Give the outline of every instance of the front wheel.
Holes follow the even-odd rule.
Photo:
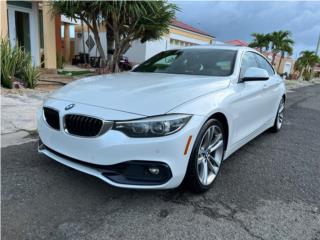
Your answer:
[[[284,117],[285,102],[284,98],[282,98],[279,105],[275,121],[273,126],[270,128],[271,132],[277,133],[276,132],[280,131],[281,128],[283,123]]]
[[[190,190],[197,193],[201,193],[207,191],[211,187],[219,172],[223,160],[225,139],[223,125],[216,119],[209,119],[204,125],[201,129],[198,135],[196,140],[190,157],[186,176],[185,181],[187,185]]]

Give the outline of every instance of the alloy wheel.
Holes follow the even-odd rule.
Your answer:
[[[206,186],[210,185],[214,180],[219,172],[223,156],[224,146],[223,133],[220,127],[216,125],[213,125],[208,128],[202,138],[201,142],[199,146],[197,158],[197,169],[198,177],[201,183]]]
[[[277,128],[280,129],[282,125],[284,117],[284,100],[282,99],[279,106],[277,120]]]

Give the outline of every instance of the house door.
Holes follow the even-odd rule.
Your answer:
[[[11,46],[13,47],[17,44],[22,47],[31,54],[32,60],[35,65],[40,65],[40,44],[38,18],[38,13],[37,2],[22,2],[24,1],[16,2],[11,2],[8,5],[8,20],[9,38]]]
[[[18,11],[15,11],[15,15],[16,35],[16,43],[18,43],[18,45],[22,47],[29,52],[31,51],[30,42],[30,24],[29,13],[22,12]]]
[[[284,66],[284,68],[283,73],[287,73],[289,75],[291,72],[291,68],[292,66],[290,62],[286,62]]]
[[[30,34],[30,14],[26,12],[20,11],[13,9],[9,8],[8,10],[9,24],[9,35],[11,46],[15,46],[17,44],[22,47],[26,50],[30,52],[31,51]]]

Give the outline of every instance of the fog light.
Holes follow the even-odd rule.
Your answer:
[[[158,169],[160,168],[154,167],[149,167],[149,169],[148,169],[150,173],[154,175],[158,175],[160,170]]]

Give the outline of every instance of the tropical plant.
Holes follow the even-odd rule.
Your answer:
[[[281,58],[283,58],[284,54],[287,53],[292,53],[292,49],[294,42],[291,38],[291,32],[289,31],[276,31],[278,32],[273,32],[269,35],[270,37],[271,44],[272,58],[272,65],[274,65],[275,58],[276,56],[279,52],[283,53]]]
[[[162,1],[78,1],[71,0],[67,1],[55,1],[51,2],[52,10],[53,14],[62,14],[72,19],[83,21],[88,27],[93,34],[101,59],[103,68],[106,64],[106,59],[99,35],[99,26],[105,23],[107,30],[107,44],[108,54],[112,51],[112,58],[108,57],[111,62],[111,70],[116,72],[119,71],[118,63],[121,55],[127,51],[131,45],[132,41],[140,39],[143,42],[160,38],[163,34],[168,32],[170,23],[175,15],[176,5]]]
[[[2,39],[1,42],[1,85],[6,88],[12,88],[12,84],[15,72],[17,59],[16,58],[14,54],[14,52],[11,48],[8,40],[6,39]]]
[[[130,48],[132,41],[140,39],[141,43],[151,40],[159,39],[162,36],[169,31],[169,26],[175,15],[175,11],[178,9],[175,4],[169,3],[165,1],[111,1],[105,3],[102,11],[108,33],[112,35],[107,39],[110,41],[114,40],[114,48],[111,67],[113,72],[118,72],[119,70],[118,64],[121,55],[125,53]],[[107,47],[113,47],[113,43],[109,43]]]
[[[1,42],[1,83],[4,87],[8,88],[12,88],[12,84],[14,80],[15,76],[17,78],[23,78],[24,76],[24,66],[27,64],[32,62],[32,60],[31,55],[26,52],[23,48],[18,46],[18,44],[17,44],[12,48],[8,39],[2,39]]]
[[[282,61],[285,56],[285,54],[292,55],[293,49],[290,45],[286,44],[282,46],[281,49],[280,53],[281,53],[280,59],[279,62],[277,69],[277,72],[279,72],[279,69],[281,65]]]
[[[2,39],[1,42],[1,85],[6,88],[13,88],[13,82],[16,78],[20,79],[25,82],[26,86],[30,88],[34,88],[37,81],[38,81],[40,74],[39,70],[33,65],[31,55],[22,48],[17,45],[12,48],[7,39]]]
[[[25,65],[23,69],[24,73],[24,80],[26,83],[28,88],[35,88],[40,77],[40,73],[41,73],[39,68],[35,66],[30,62],[29,63]]]
[[[249,47],[256,48],[258,48],[261,54],[264,48],[266,51],[269,49],[270,41],[270,35],[268,34],[257,33],[253,33],[250,35],[254,38],[253,40],[249,45]]]
[[[313,69],[316,64],[320,63],[320,59],[316,54],[314,51],[302,51],[300,54],[300,56],[295,63],[295,70],[299,71],[299,78],[303,77],[302,78],[307,81],[311,79],[313,74]]]

